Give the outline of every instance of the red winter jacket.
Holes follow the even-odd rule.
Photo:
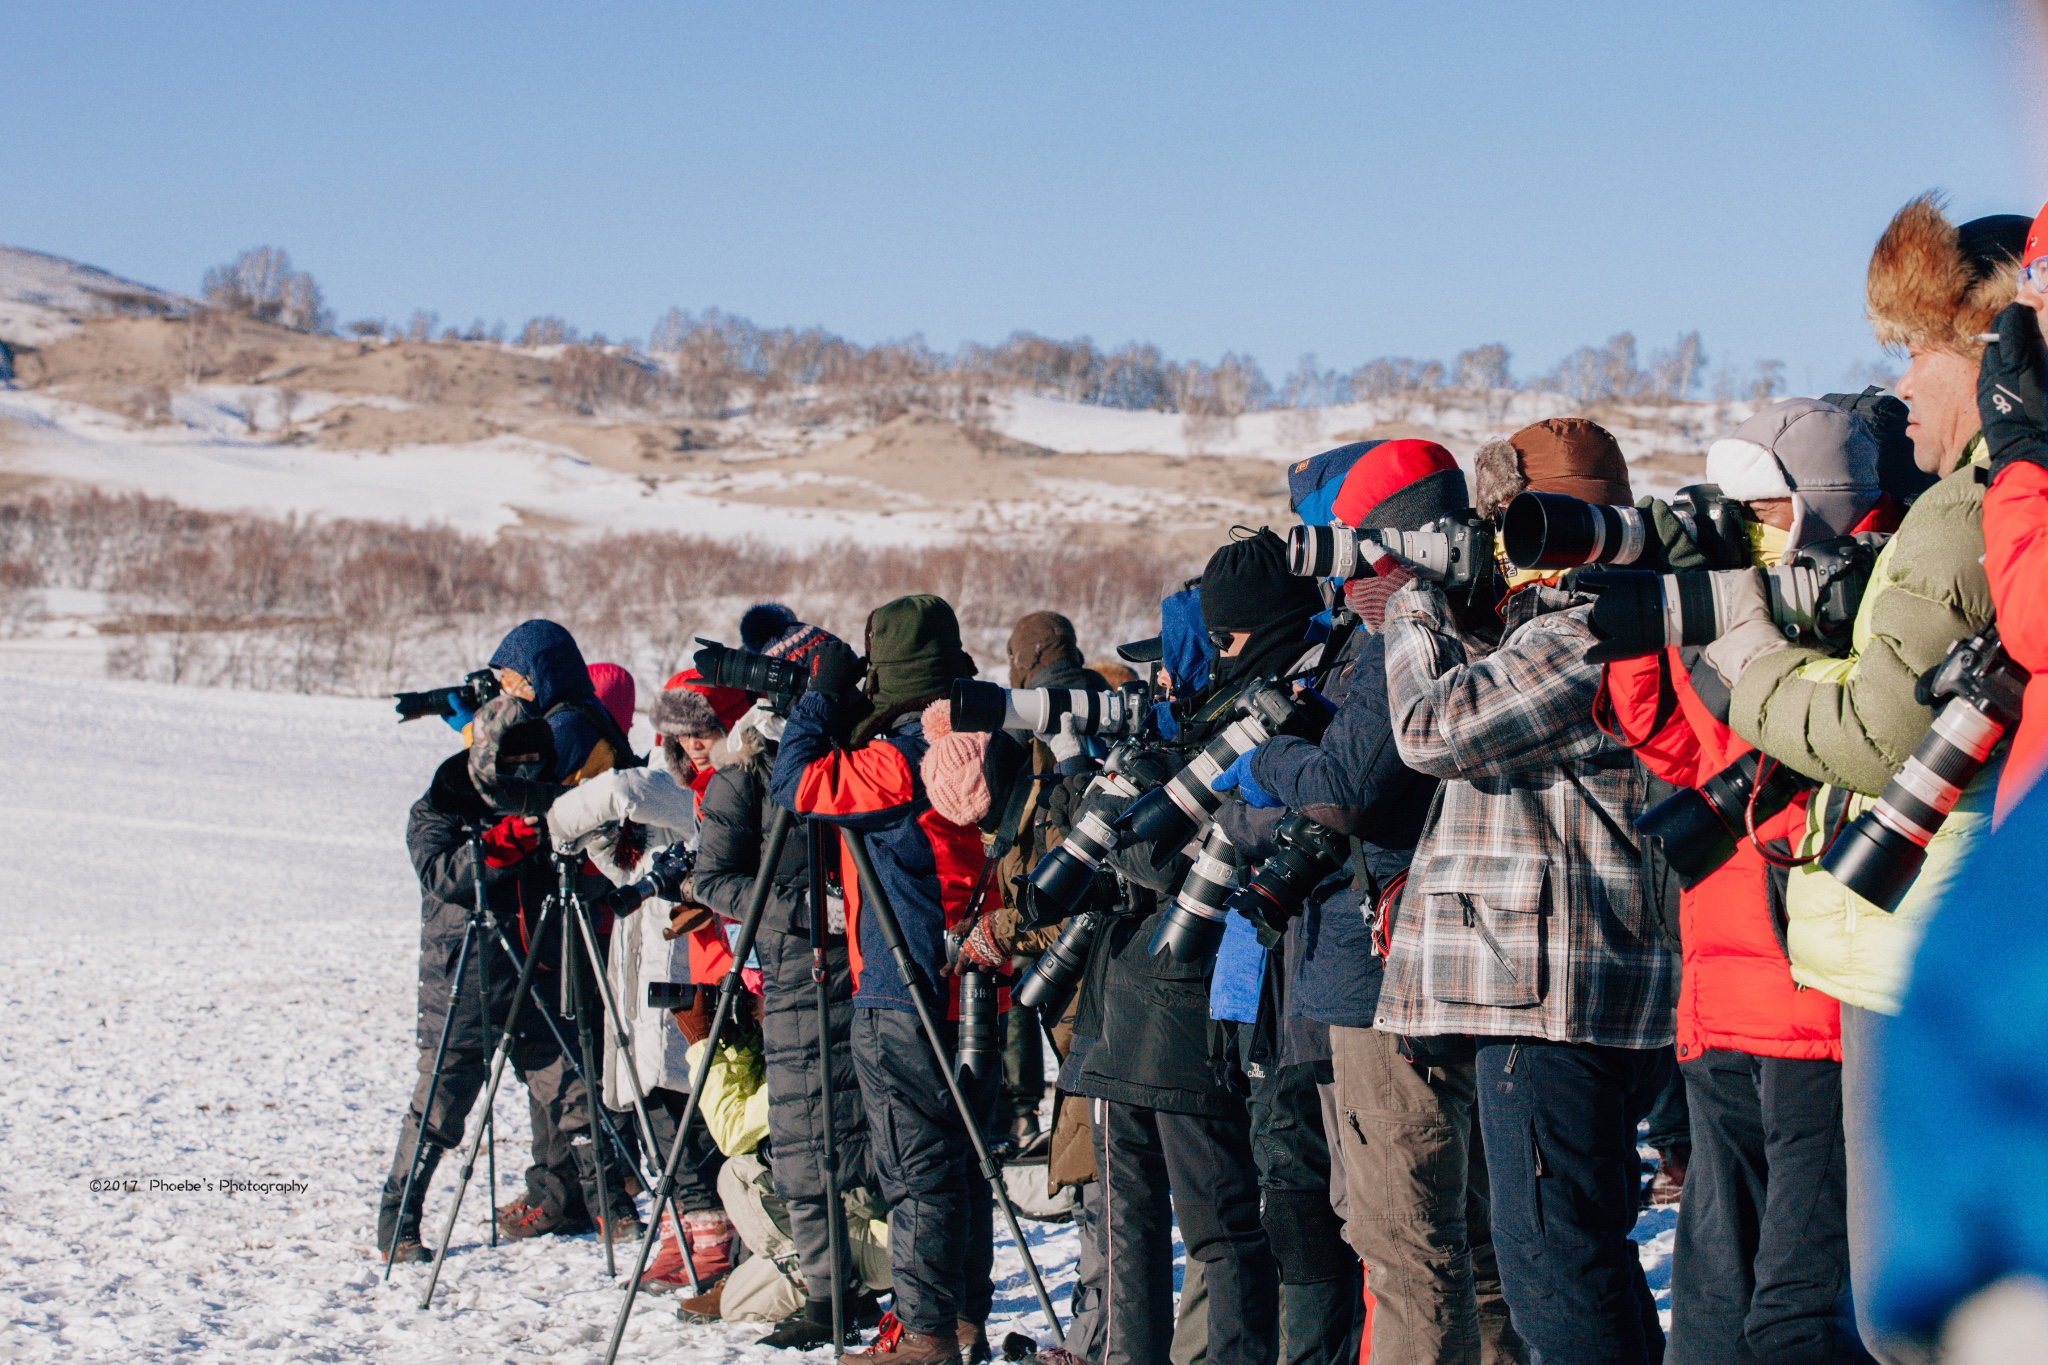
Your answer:
[[[1726,863],[1680,897],[1682,968],[1676,1039],[1679,1060],[1691,1060],[1711,1048],[1793,1059],[1841,1060],[1839,1004],[1832,996],[1794,984],[1783,942],[1784,885],[1746,837]],[[1697,786],[1752,749],[1711,712],[1693,686],[1675,647],[1660,655],[1608,664],[1603,695],[1612,708],[1612,724],[1650,771],[1675,786]],[[1783,853],[1796,841],[1805,821],[1806,796],[1757,826],[1760,836]]]
[[[2015,731],[1997,793],[1994,819],[2001,820],[2048,766],[2048,470],[2024,460],[2003,469],[1986,494],[1983,506],[1984,560],[2003,646],[2011,657],[2034,674],[2026,689],[2022,720]]]

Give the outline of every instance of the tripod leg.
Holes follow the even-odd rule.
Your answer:
[[[475,938],[476,925],[473,919],[466,921],[450,991],[448,1007],[440,1033],[427,1092],[415,1136],[414,1146],[399,1207],[399,1223],[410,1205],[440,1085],[455,1014],[459,1004],[462,984]],[[386,1248],[383,1278],[388,1284],[398,1242],[398,1224],[394,1223],[390,1245]]]
[[[658,1148],[645,1101],[645,1090],[639,1078],[629,1036],[624,1026],[624,1018],[613,997],[606,972],[600,969],[594,973],[605,1018],[611,1025],[614,1045],[619,1052],[637,1120],[643,1155],[640,1174],[645,1179]],[[579,896],[574,902],[576,920],[588,954],[596,966],[603,967],[587,906]],[[685,1244],[684,1266],[692,1297],[703,1293]],[[681,1244],[684,1236],[683,1215],[672,1194],[668,1206]],[[661,1213],[661,1204],[650,1206],[657,1224]]]
[[[491,1112],[515,1036],[520,1009],[532,987],[533,976],[540,954],[535,952],[527,955],[522,964],[511,1007],[493,1054],[488,1081],[483,1098],[486,1115]],[[465,1148],[454,1199],[442,1232],[431,1267],[429,1278],[419,1305],[424,1310],[430,1304],[465,1193],[473,1174],[477,1152],[485,1134],[485,1125],[481,1123]],[[547,927],[547,916],[553,911],[551,898],[543,907],[535,932],[536,943]],[[512,949],[500,934],[500,942],[508,953]]]
[[[848,1267],[843,1205],[839,1188],[837,1142],[833,1090],[826,879],[823,857],[828,844],[826,826],[815,820],[807,822],[812,968],[818,1025],[820,1065],[820,1092],[823,1129],[822,1156],[826,1194],[829,1257],[831,1265],[830,1298],[834,1351],[845,1346],[844,1283]]]
[[[498,1242],[495,1202],[496,1193],[494,1113],[490,1107],[485,1108],[481,1121],[484,1127],[488,1188],[486,1211],[488,1244],[494,1249]],[[489,931],[495,932],[495,920],[488,903],[483,875],[485,861],[479,832],[473,827],[470,833],[470,847],[473,863],[474,915],[483,919]],[[491,990],[490,953],[487,945],[478,953],[479,1017],[485,1031],[489,1028]]]
[[[669,1199],[684,1153],[689,1123],[697,1111],[712,1061],[741,986],[743,965],[751,953],[773,883],[773,877],[794,820],[792,813],[778,806],[766,840],[744,918],[732,948],[732,965],[721,984],[703,1053],[693,1071],[689,1094],[666,1160],[654,1202],[657,1208]],[[657,1220],[643,1236],[604,1358],[604,1365],[614,1365],[639,1289],[639,1283],[660,1228]]]
[[[593,1034],[579,949],[571,924],[576,915],[569,864],[561,862],[561,898],[564,910],[563,966],[566,990],[573,1002],[590,1121],[588,1133],[595,1176],[595,1193],[603,1211],[592,1210],[604,1251],[607,1276],[616,1277],[616,1265],[613,1238],[616,1220],[612,1204],[608,1170],[597,1115],[603,1106],[602,1075],[595,1063]]]
[[[1064,1344],[1064,1331],[1025,1238],[999,1170],[990,1155],[979,1122],[962,1091],[926,995],[925,982],[903,938],[898,920],[876,875],[862,834],[842,827],[840,832],[855,865],[864,893],[864,907],[873,914],[911,998],[933,1056],[972,1145],[983,1176],[1002,1209],[1011,1234],[1057,1344]]]

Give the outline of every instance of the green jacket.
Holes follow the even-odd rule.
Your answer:
[[[1917,501],[1879,557],[1854,625],[1851,653],[1841,660],[1798,647],[1762,657],[1746,670],[1733,690],[1729,723],[1747,742],[1825,785],[1809,804],[1808,823],[1798,854],[1817,855],[1837,827],[1865,811],[1926,733],[1933,713],[1914,698],[1916,679],[1943,658],[1952,643],[1989,625],[1995,614],[1983,565],[1982,510],[1987,453],[1981,434],[1968,445],[1962,465]],[[1794,980],[1862,1008],[1896,1014],[1925,920],[1955,876],[1963,857],[1987,831],[1999,765],[1995,761],[1970,787],[1931,844],[1922,870],[1896,913],[1888,913],[1852,893],[1814,862],[1792,869],[1787,892],[1787,942]]]

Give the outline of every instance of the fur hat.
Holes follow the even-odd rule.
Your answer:
[[[1552,418],[1529,425],[1505,439],[1490,440],[1478,450],[1474,464],[1474,507],[1483,516],[1494,519],[1517,494],[1529,490],[1561,493],[1590,502],[1608,505],[1632,505],[1633,498],[1626,461],[1613,435],[1597,424],[1584,418]]]
[[[1958,228],[1948,222],[1939,193],[1929,192],[1909,201],[1890,222],[1873,250],[1866,279],[1866,309],[1878,342],[1890,349],[1937,348],[1976,359],[1983,348],[1972,336],[1988,331],[1996,314],[2013,302],[2017,289],[2017,265],[2031,222],[2020,215],[1993,215],[1972,220]]]

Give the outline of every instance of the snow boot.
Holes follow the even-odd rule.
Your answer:
[[[1691,1151],[1690,1145],[1675,1145],[1661,1153],[1657,1169],[1645,1188],[1642,1201],[1646,1207],[1674,1206],[1680,1203]]]
[[[737,1235],[734,1225],[722,1210],[686,1211],[683,1216],[683,1236],[699,1284],[708,1284],[722,1277],[734,1267],[733,1250]]]
[[[958,1344],[958,1357],[962,1365],[989,1365],[992,1359],[992,1352],[984,1326],[962,1321],[956,1324],[956,1340]]]
[[[377,1224],[377,1250],[380,1258],[390,1253],[395,1263],[417,1263],[431,1260],[431,1253],[424,1248],[421,1237],[421,1218],[425,1197],[444,1150],[429,1141],[421,1151],[410,1202],[404,1200],[406,1180],[410,1170],[416,1124],[409,1113],[401,1134],[399,1150],[381,1192]],[[391,1251],[395,1238],[397,1251]]]
[[[663,1215],[658,1245],[640,1281],[640,1291],[660,1293],[687,1290],[691,1281],[684,1272],[684,1255],[672,1215]],[[701,1287],[705,1282],[700,1275],[698,1283]]]
[[[829,1298],[807,1300],[804,1308],[780,1320],[769,1334],[759,1339],[756,1344],[777,1349],[808,1350],[831,1344],[831,1307]],[[838,1345],[858,1344],[857,1332],[878,1326],[883,1315],[878,1296],[864,1288],[858,1292],[846,1294],[843,1306],[849,1338]]]
[[[954,1331],[929,1335],[907,1331],[892,1311],[882,1319],[880,1332],[874,1344],[864,1351],[843,1353],[839,1358],[839,1365],[958,1365],[961,1345]]]
[[[722,1296],[725,1282],[722,1278],[717,1284],[711,1286],[702,1294],[692,1297],[684,1297],[679,1301],[677,1315],[678,1319],[685,1324],[706,1324],[720,1321],[722,1317]]]
[[[594,1226],[587,1216],[551,1210],[523,1195],[511,1203],[496,1209],[496,1219],[500,1235],[515,1241],[546,1235],[576,1236],[593,1231]]]

